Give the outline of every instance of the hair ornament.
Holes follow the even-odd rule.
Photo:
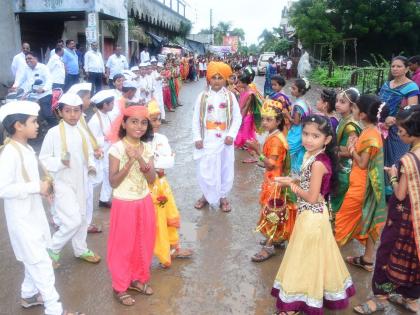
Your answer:
[[[380,121],[381,117],[381,113],[386,104],[384,101],[383,104],[382,102],[378,109],[378,112],[376,118],[377,116],[378,121]]]
[[[305,88],[307,91],[310,87],[310,83],[308,79],[304,77],[302,79],[305,83]]]

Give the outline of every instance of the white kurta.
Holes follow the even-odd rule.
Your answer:
[[[40,159],[54,178],[54,183],[55,197],[54,204],[57,215],[60,222],[60,228],[53,236],[50,249],[57,253],[59,252],[71,238],[75,256],[79,256],[87,251],[86,238],[87,233],[86,210],[86,201],[88,173],[88,167],[95,167],[92,148],[89,144],[89,138],[85,131],[80,127],[76,126],[72,126],[64,122],[67,150],[70,154],[70,166],[68,167],[62,163],[62,144],[60,132],[60,125],[51,128],[46,135],[43,142],[40,154]],[[88,152],[88,160],[86,161],[84,155],[82,138],[79,129],[83,133],[87,142]]]
[[[161,119],[165,119],[166,118],[165,111],[163,95],[163,79],[161,75],[157,71],[153,71],[151,75],[153,79],[153,96],[154,98],[157,102],[158,103],[161,114]]]
[[[106,140],[106,135],[110,132],[111,126],[111,116],[107,113],[103,113],[102,111],[98,110],[91,118],[88,124],[89,127],[97,141],[98,145],[103,149],[104,156],[101,160],[96,160],[96,170],[98,174],[102,174],[97,178],[101,178],[102,185],[99,200],[107,202],[111,199],[112,189],[109,182],[109,160],[108,153],[111,143]]]
[[[224,141],[227,136],[235,139],[242,121],[239,105],[234,95],[224,87],[218,92],[211,90],[201,93],[198,97],[194,107],[193,122],[193,142],[203,140],[203,149],[194,149],[193,157],[197,162],[198,167],[197,171],[198,181],[204,196],[210,204],[215,204],[222,198],[226,197],[232,188],[234,175],[234,145],[225,145]],[[206,109],[203,121],[219,124],[227,124],[228,114],[227,102],[230,94],[232,102],[232,119],[230,128],[225,130],[219,129],[210,129],[204,128],[204,139],[201,135],[200,118],[200,111],[202,95],[207,92],[208,94],[206,105]]]
[[[37,160],[34,151],[31,147],[16,143],[22,154],[21,158],[18,150],[10,144],[6,145],[0,155],[0,198],[4,198],[4,207],[7,226],[13,250],[18,261],[22,261],[25,267],[25,275],[21,289],[21,298],[29,298],[40,292],[44,302],[46,314],[58,315],[62,313],[62,307],[59,301],[59,296],[55,288],[55,276],[47,250],[51,237],[48,223],[43,206],[40,191],[40,179]],[[22,173],[22,157],[24,167],[31,181],[25,182]]]
[[[149,85],[150,81],[146,76],[142,77],[143,76],[139,76],[136,82],[137,82],[137,90],[135,95],[134,98],[135,101],[147,103],[151,100],[151,86]]]
[[[166,169],[174,167],[174,162],[175,154],[173,153],[169,144],[168,138],[164,135],[159,133],[154,133],[153,139],[151,144],[154,154],[154,167],[157,169]]]

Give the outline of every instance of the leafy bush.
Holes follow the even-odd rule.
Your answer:
[[[338,68],[334,68],[333,74],[329,78],[328,71],[329,73],[328,66],[324,67],[318,67],[312,71],[310,79],[315,82],[323,86],[334,88],[342,87],[350,85],[351,80],[351,76],[353,69],[349,67]]]

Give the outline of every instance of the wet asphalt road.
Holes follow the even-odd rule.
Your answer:
[[[251,263],[250,258],[259,248],[258,243],[261,238],[259,234],[253,232],[258,218],[258,196],[263,170],[255,165],[242,164],[241,160],[246,157],[246,152],[236,151],[235,178],[234,187],[230,198],[234,210],[229,214],[222,213],[217,209],[194,210],[193,204],[200,195],[195,176],[195,165],[192,159],[192,150],[191,121],[193,105],[198,94],[205,86],[204,78],[200,82],[184,84],[180,99],[184,106],[177,109],[175,113],[167,113],[169,124],[164,126],[161,131],[168,136],[173,150],[176,152],[176,167],[167,172],[182,217],[181,237],[182,245],[194,249],[194,259],[174,261],[170,270],[162,270],[155,261],[152,268],[151,285],[156,293],[149,297],[136,295],[136,305],[132,307],[124,307],[114,300],[105,259],[98,265],[91,265],[74,258],[69,243],[62,254],[61,266],[56,272],[56,285],[64,306],[71,310],[80,310],[89,315],[109,314],[122,315],[159,315],[163,314],[188,315],[254,314],[258,315],[273,314],[275,300],[270,295],[271,287],[285,250],[278,250],[275,257],[261,264]],[[19,300],[20,285],[23,278],[23,266],[16,261],[9,242],[3,211],[0,211],[0,315],[43,315],[43,308],[39,307],[29,310],[24,310],[20,307]],[[104,233],[88,236],[88,246],[105,258],[109,223],[109,209],[98,209],[94,215],[94,222],[103,225]],[[351,299],[351,307],[363,301],[370,293],[371,274],[357,268],[349,267],[357,289],[357,295]],[[360,253],[360,246],[355,242],[342,249],[343,256]],[[308,93],[307,98],[314,106],[318,89],[314,88]],[[338,312],[325,311],[325,314],[354,314],[350,306],[346,311]],[[399,309],[392,308],[386,314],[410,314]],[[263,78],[257,77],[257,84],[262,88]]]

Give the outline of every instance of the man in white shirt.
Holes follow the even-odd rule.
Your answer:
[[[26,54],[30,51],[30,46],[28,43],[24,42],[23,44],[22,42],[22,51],[18,54],[14,56],[11,66],[11,70],[15,78],[19,71],[22,71],[27,67],[25,58]]]
[[[58,41],[57,39],[56,47],[60,47],[64,49],[64,40],[60,39]],[[50,52],[50,59],[55,53],[55,49],[52,49]]]
[[[113,81],[113,77],[117,74],[122,73],[122,71],[128,69],[128,63],[126,57],[123,55],[121,55],[122,50],[121,46],[117,45],[115,49],[114,54],[109,57],[106,64],[106,76],[108,79],[109,84],[110,88],[114,88]]]
[[[62,89],[64,88],[65,78],[65,66],[63,60],[62,62],[62,57],[64,53],[64,49],[61,47],[57,46],[55,50],[54,48],[54,53],[50,58],[47,64],[47,66],[49,70],[51,75],[52,85],[52,89],[60,88]]]
[[[146,63],[150,62],[150,56],[148,50],[148,49],[146,46],[142,52],[141,51],[140,58],[140,62],[142,63]]]
[[[37,56],[32,52],[28,52],[26,55],[26,61],[27,65],[21,76],[18,77],[11,89],[12,91],[22,87],[26,93],[30,93],[32,97],[37,99],[37,101],[41,108],[40,114],[47,122],[50,127],[57,125],[57,120],[51,109],[52,91],[52,84],[50,72],[47,66],[38,62]]]
[[[292,58],[289,58],[286,63],[286,76],[287,80],[291,79],[292,74],[292,70],[293,62],[291,59]]]
[[[102,79],[105,73],[105,69],[103,60],[102,55],[98,50],[98,43],[94,41],[91,45],[91,50],[85,53],[84,60],[84,69],[86,73],[88,82],[91,82],[93,90],[92,93],[95,94],[102,89]]]

